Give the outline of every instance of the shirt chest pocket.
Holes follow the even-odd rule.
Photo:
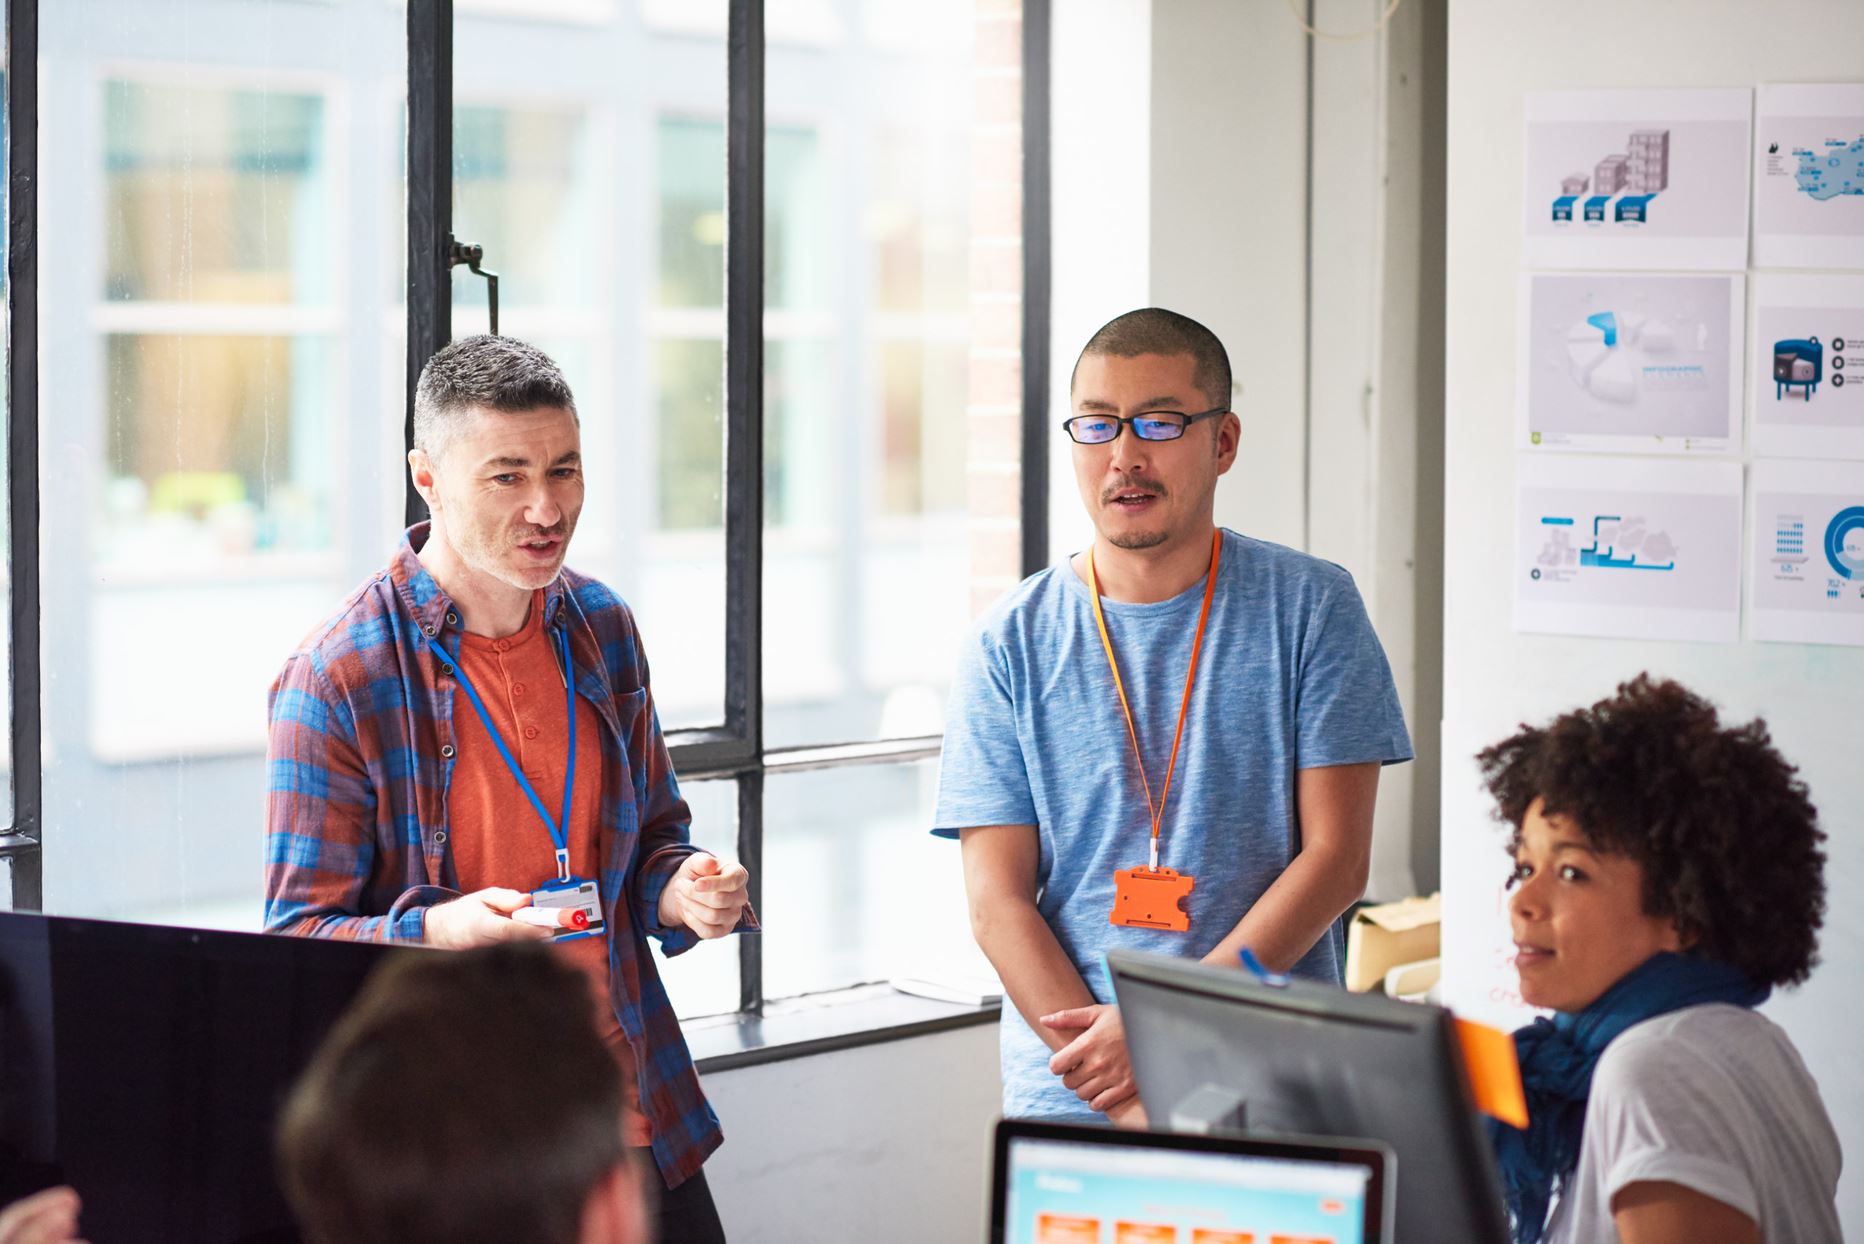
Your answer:
[[[622,841],[618,845],[630,851],[639,826],[638,803],[647,794],[642,787],[644,752],[649,736],[647,725],[647,693],[644,688],[631,691],[619,691],[610,696],[606,708],[613,712],[612,730],[606,722],[603,729],[602,776],[601,788],[605,797],[613,795],[613,829]]]

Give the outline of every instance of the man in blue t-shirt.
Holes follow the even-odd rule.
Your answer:
[[[973,932],[1006,986],[1001,1045],[1005,1115],[1098,1117],[1143,1123],[1119,1018],[1101,964],[1106,949],[1131,947],[1235,966],[1246,946],[1269,968],[1338,983],[1344,960],[1343,912],[1364,892],[1379,768],[1412,755],[1386,658],[1349,573],[1326,561],[1214,527],[1214,490],[1239,451],[1227,353],[1209,329],[1177,313],[1151,307],[1115,318],[1089,341],[1075,367],[1069,432],[1077,484],[1096,531],[1092,547],[1028,579],[991,610],[963,652],[953,685],[933,833],[960,840]]]

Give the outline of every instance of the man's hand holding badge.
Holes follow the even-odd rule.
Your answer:
[[[660,922],[667,927],[685,926],[701,938],[714,939],[730,934],[737,926],[748,905],[748,871],[739,863],[725,864],[711,854],[700,852],[689,856],[662,891],[658,911]]]
[[[424,944],[445,949],[464,949],[506,940],[540,940],[550,937],[550,931],[511,919],[512,912],[531,905],[532,897],[521,890],[492,886],[428,908],[424,916]]]

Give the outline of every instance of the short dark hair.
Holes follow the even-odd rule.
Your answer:
[[[409,949],[380,967],[329,1034],[285,1105],[277,1134],[281,1181],[308,1239],[317,1244],[403,1244],[410,1239],[441,1239],[466,1244],[524,1239],[545,1244],[574,1244],[589,1194],[627,1158],[621,1135],[622,1090],[617,1064],[595,1028],[595,1000],[587,977],[540,946],[510,944],[457,952]]]
[[[422,368],[415,395],[414,444],[437,460],[450,441],[460,414],[477,407],[512,414],[547,406],[577,412],[572,391],[559,366],[546,353],[525,342],[505,336],[477,335],[454,341],[435,353]]]
[[[1515,831],[1509,850],[1519,848],[1522,819],[1537,798],[1543,815],[1565,817],[1601,852],[1629,856],[1643,867],[1645,914],[1672,920],[1684,944],[1699,954],[1738,967],[1758,984],[1802,983],[1817,961],[1817,937],[1825,907],[1823,840],[1806,786],[1773,745],[1763,720],[1724,728],[1713,705],[1677,683],[1640,674],[1594,705],[1563,714],[1544,727],[1527,727],[1478,754],[1483,781]]]
[[[1079,354],[1070,381],[1071,390],[1082,359],[1095,355],[1128,358],[1146,354],[1191,356],[1194,364],[1193,380],[1213,407],[1229,408],[1232,395],[1232,375],[1227,352],[1215,334],[1201,323],[1181,314],[1161,308],[1153,307],[1132,310],[1113,319],[1096,331]]]

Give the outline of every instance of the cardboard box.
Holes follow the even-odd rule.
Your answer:
[[[1398,902],[1366,907],[1357,912],[1349,925],[1345,980],[1348,989],[1362,992],[1381,987],[1387,972],[1394,967],[1437,957],[1440,950],[1441,899],[1437,893],[1427,898],[1413,897]]]

